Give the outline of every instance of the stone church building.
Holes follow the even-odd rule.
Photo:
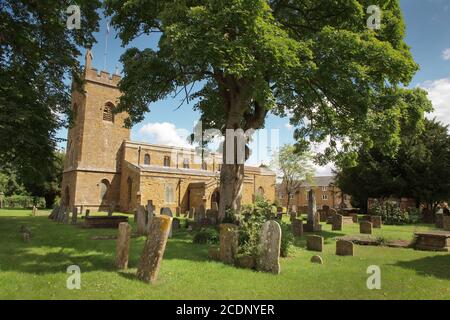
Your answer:
[[[112,111],[121,94],[117,86],[121,78],[103,71],[99,73],[91,67],[92,55],[88,52],[85,66],[83,92],[72,91],[72,103],[74,122],[68,132],[66,155],[62,185],[62,202],[70,207],[76,207],[93,211],[105,211],[112,207],[122,212],[133,212],[138,205],[144,205],[151,199],[156,208],[169,207],[174,211],[179,207],[183,213],[192,207],[197,208],[202,204],[209,209],[212,202],[219,202],[220,197],[219,186],[220,165],[223,157],[219,154],[213,154],[199,161],[198,156],[192,149],[181,148],[130,141],[130,130],[124,127],[124,121],[128,115],[124,113],[113,115]],[[257,194],[264,195],[270,202],[275,200],[275,173],[262,167],[246,167],[242,203],[251,203]]]

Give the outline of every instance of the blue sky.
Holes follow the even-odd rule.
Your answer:
[[[410,46],[415,60],[421,68],[414,78],[410,86],[414,87],[419,86],[427,90],[435,108],[435,112],[428,117],[438,117],[444,123],[450,123],[450,0],[400,0],[407,27],[406,43]],[[146,115],[145,120],[132,129],[132,140],[155,143],[178,145],[185,143],[183,135],[192,130],[194,124],[200,115],[192,110],[192,103],[182,105],[179,109],[175,110],[180,104],[182,97],[178,97],[157,102],[150,107],[151,111]],[[121,55],[126,49],[121,46],[121,41],[115,37],[115,32],[111,27],[111,32],[108,38],[108,53],[106,61],[106,70],[113,73],[116,67],[122,70],[119,60]],[[266,129],[271,130],[279,129],[279,144],[289,143],[293,142],[293,129],[288,124],[288,120],[269,115],[266,124]],[[93,67],[99,70],[104,69],[104,60],[106,29],[106,20],[101,23],[101,30],[96,35],[97,42],[93,48]],[[156,35],[140,37],[126,47],[137,47],[141,49],[148,47],[155,48],[158,40]],[[254,154],[249,160],[249,164],[257,165],[269,161],[268,157],[262,154]],[[322,167],[316,167],[317,175],[328,175],[333,165]],[[58,137],[66,137],[67,131],[63,129],[58,133]],[[84,61],[84,57],[80,57],[80,61]],[[316,147],[320,150],[324,145]],[[60,146],[65,147],[65,142]]]

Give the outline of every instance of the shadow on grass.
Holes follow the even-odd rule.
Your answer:
[[[443,279],[448,280],[450,279],[450,253],[445,255],[441,255],[431,256],[409,261],[400,261],[391,265],[398,266],[403,268],[415,270],[418,275],[425,276],[432,276]]]
[[[68,266],[77,264],[83,272],[96,271],[115,271],[115,255],[116,243],[115,239],[105,240],[89,240],[93,236],[108,236],[115,235],[117,231],[113,229],[84,229],[77,226],[60,224],[49,220],[45,217],[37,217],[32,219],[25,217],[0,217],[0,231],[2,244],[0,248],[0,267],[2,271],[13,271],[37,274],[54,273],[61,272],[65,273]],[[208,261],[208,245],[196,245],[191,243],[193,234],[184,229],[173,232],[173,238],[169,239],[164,256],[165,260],[171,259],[195,261]],[[145,237],[133,238],[130,247],[129,259],[131,268],[137,267],[144,245]],[[31,230],[32,236],[31,240],[27,242],[23,241],[20,231],[22,224]]]

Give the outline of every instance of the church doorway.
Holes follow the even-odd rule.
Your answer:
[[[211,200],[211,206],[212,208],[212,204],[215,202],[219,205],[220,201],[220,193],[218,189],[217,189],[212,193]]]

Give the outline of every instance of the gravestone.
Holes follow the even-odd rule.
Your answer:
[[[32,211],[32,216],[35,217],[37,212],[37,210],[36,206],[33,206]]]
[[[324,239],[323,237],[315,235],[311,235],[307,236],[307,250],[322,252],[323,251]]]
[[[308,197],[307,222],[304,226],[304,231],[308,232],[312,232],[321,231],[320,218],[317,214],[317,210],[316,203],[315,194],[314,190],[311,189],[308,193]]]
[[[297,217],[297,213],[292,211],[290,213],[290,221],[293,222],[295,218],[296,219]]]
[[[360,224],[360,233],[363,234],[372,234],[372,223],[367,221],[362,221]]]
[[[435,218],[435,226],[436,228],[443,229],[444,225],[443,220],[443,213],[436,213]]]
[[[162,207],[164,208],[161,208],[160,214],[166,216],[171,217],[172,219],[173,215],[171,209],[167,207]],[[170,227],[169,234],[169,236],[167,237],[171,238],[172,236],[172,227]]]
[[[213,209],[208,209],[206,212],[206,217],[211,225],[216,225],[218,221],[218,211],[212,210]]]
[[[322,264],[324,263],[322,257],[317,255],[315,255],[311,258],[310,262],[313,263],[324,265]]]
[[[193,219],[195,216],[195,208],[193,207],[191,207],[189,211],[188,217],[189,219]]]
[[[277,213],[281,213],[282,215],[283,211],[283,208],[281,207],[277,207]]]
[[[196,215],[194,216],[194,220],[200,222],[204,219],[206,218],[206,210],[204,205],[200,205],[200,207],[196,211]],[[197,220],[196,218],[197,216]]]
[[[341,231],[343,227],[343,216],[339,214],[337,214],[333,216],[332,229],[334,231]]]
[[[263,224],[260,236],[259,252],[259,256],[257,262],[257,270],[260,271],[270,272],[276,274],[280,274],[280,263],[279,259],[280,255],[281,239],[281,227],[276,221],[270,220]]]
[[[154,215],[155,213],[155,207],[153,206],[153,202],[152,200],[148,200],[147,202],[146,211],[146,224],[147,226],[149,222]]]
[[[177,230],[181,228],[179,227],[181,227],[179,218],[174,218],[172,221],[172,230]]]
[[[353,256],[354,254],[354,246],[353,242],[344,240],[337,240],[336,245],[336,255],[343,256]]]
[[[350,214],[350,216],[352,219],[353,223],[358,223],[358,214],[354,213],[352,214]]]
[[[137,272],[137,277],[141,280],[148,283],[155,283],[158,275],[161,263],[164,253],[172,222],[172,217],[165,215],[161,215],[152,217],[152,222],[150,225],[149,234],[144,246]]]
[[[73,225],[77,224],[78,212],[78,208],[76,207],[74,207],[72,213],[72,217],[71,224],[75,224]]]
[[[234,264],[238,248],[238,241],[239,235],[237,226],[233,224],[220,224],[220,257],[221,261],[227,264]]]
[[[373,228],[381,228],[382,224],[382,217],[380,216],[371,216],[371,221],[373,225]]]
[[[283,214],[281,213],[277,213],[276,218],[277,220],[281,221],[283,217]]]
[[[70,213],[70,209],[68,208],[67,207],[64,213],[63,220],[63,222],[62,220],[63,224],[68,224],[69,222]]]
[[[303,223],[302,219],[299,219],[297,218],[293,220],[292,225],[292,231],[294,236],[302,236],[303,234]]]
[[[137,208],[136,216],[137,230],[137,234],[140,236],[147,234],[146,229],[146,211],[144,207],[145,206],[139,205]]]
[[[116,267],[120,270],[127,269],[128,265],[129,253],[129,249],[131,234],[131,226],[125,222],[121,222],[118,228],[118,232],[116,244]]]
[[[85,217],[89,217],[90,215],[90,209],[86,209]]]

